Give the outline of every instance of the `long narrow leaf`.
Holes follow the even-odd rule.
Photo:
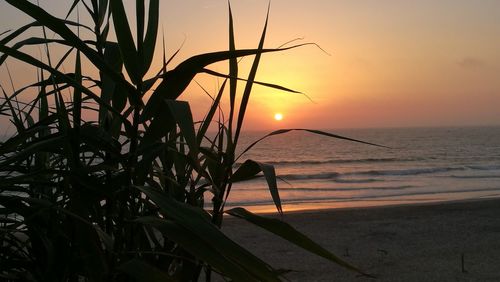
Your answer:
[[[147,195],[160,209],[165,216],[189,231],[189,232],[206,241],[206,244],[209,244],[223,254],[232,261],[237,262],[239,266],[245,269],[249,274],[254,276],[259,279],[269,281],[280,281],[271,267],[231,240],[227,237],[214,225],[210,222],[207,214],[202,210],[179,202],[173,199],[159,191],[151,187],[136,187],[141,191]]]
[[[119,45],[124,61],[125,67],[132,81],[137,84],[141,78],[140,72],[139,70],[140,66],[138,63],[138,54],[134,42],[123,4],[122,0],[110,0],[110,4],[112,15],[113,20]]]
[[[180,64],[177,67],[163,75],[163,79],[151,96],[144,110],[142,117],[142,121],[145,121],[151,118],[157,114],[160,108],[160,101],[165,98],[170,99],[177,99],[191,82],[195,75],[203,71],[205,67],[211,64],[229,59],[271,52],[278,52],[309,45],[308,43],[288,47],[279,49],[264,49],[260,50],[256,49],[246,49],[231,51],[224,51],[202,54],[191,57]]]
[[[257,81],[254,80],[253,84],[256,84],[271,88],[272,88],[283,91],[288,92],[305,95],[304,93],[294,90],[278,85],[270,83],[263,82]],[[242,81],[249,81],[246,79],[236,77],[232,77],[212,70],[207,69],[203,69],[203,71],[209,74],[220,77],[224,78],[235,79]],[[310,101],[310,98],[306,96]]]
[[[281,202],[277,185],[276,176],[274,166],[267,164],[259,162],[256,162],[259,166],[263,173],[267,183],[271,195],[278,212],[281,214],[283,213]]]
[[[159,0],[150,0],[149,6],[148,23],[143,45],[143,60],[142,64],[143,68],[141,71],[142,77],[149,70],[151,63],[153,59],[154,52],[157,39],[158,28],[159,16]]]
[[[32,37],[18,42],[12,46],[10,48],[18,50],[19,49],[25,46],[34,45],[42,45],[50,43],[56,43],[58,44],[72,46],[67,41],[60,39],[50,39],[42,38]],[[3,54],[0,58],[0,66],[6,60],[8,56],[7,54]]]
[[[55,69],[36,59],[29,55],[10,48],[6,46],[0,45],[0,52],[6,53],[10,56],[27,63],[33,66],[35,66],[48,71],[53,75],[60,78],[65,80],[66,83],[74,87],[80,89],[84,93],[89,96],[101,105],[105,107],[109,110],[117,114],[121,119],[125,126],[129,126],[130,122],[124,118],[112,107],[108,103],[104,103],[99,96],[94,93],[87,88],[78,83],[73,79]]]
[[[73,123],[74,123],[73,127],[75,128],[79,128],[81,124],[81,120],[82,92],[80,88],[75,88],[73,96]],[[82,84],[81,63],[80,52],[77,52],[75,66],[75,82],[79,84]]]
[[[104,72],[101,72],[101,93],[100,97],[104,103],[110,104],[112,103],[113,107],[118,111],[116,112],[121,112],[125,106],[127,98],[126,91],[117,91],[117,82]],[[104,59],[114,71],[121,72],[123,64],[123,62],[118,43],[112,42],[106,42],[105,46],[104,55]],[[103,106],[99,106],[99,122],[103,125],[108,115],[108,109]]]
[[[0,45],[4,45],[6,44],[32,27],[44,26],[43,25],[43,24],[37,21],[35,21],[19,28],[11,33],[1,40],[0,41]],[[65,24],[69,25],[82,27],[89,30],[89,32],[93,30],[84,25],[70,21],[66,20],[62,20]],[[3,32],[2,35],[5,33],[7,32]]]
[[[5,0],[6,2],[22,11],[36,20],[41,24],[47,27],[56,33],[77,49],[81,51],[94,65],[102,71],[104,71],[125,88],[130,96],[133,94],[135,90],[133,86],[117,73],[111,70],[111,68],[104,62],[99,53],[88,46],[75,34],[66,26],[70,22],[59,19],[51,15],[38,6],[33,4],[26,0]],[[5,46],[0,44],[0,48]],[[85,4],[85,1],[81,2]]]
[[[189,231],[173,221],[151,217],[144,217],[136,220],[137,222],[154,227],[171,240],[180,245],[189,252],[199,258],[205,261],[213,267],[228,276],[235,281],[255,281],[241,266],[229,259],[210,244],[206,243],[203,237],[199,237],[198,234]]]
[[[201,146],[202,141],[209,127],[215,113],[220,104],[220,101],[222,97],[227,81],[227,78],[222,84],[216,97],[213,101],[213,102],[209,110],[209,111],[203,121],[197,134],[197,142],[198,146]]]
[[[74,0],[71,6],[66,15],[65,19],[67,19],[73,11],[74,9],[81,0]]]
[[[262,52],[258,52],[255,56],[251,69],[248,76],[244,91],[242,97],[238,114],[237,124],[234,139],[234,144],[236,145],[239,138],[241,129],[242,129],[244,117],[245,115],[250,96],[254,81],[257,71],[261,56]],[[266,19],[264,26],[259,44],[257,50],[262,51],[264,43],[267,29],[268,19],[269,15],[270,3],[269,4]]]
[[[194,124],[190,107],[188,103],[184,101],[170,100],[165,100],[165,101],[177,123],[186,142],[190,150],[190,153],[195,159],[198,153],[198,144],[196,140],[196,137],[194,128]]]
[[[238,65],[237,58],[229,58],[229,66],[230,88],[229,94],[230,98],[230,108],[228,130],[228,150],[230,155],[234,158],[234,151],[232,129],[233,131],[233,122],[234,116],[236,95],[237,89]],[[233,19],[231,7],[228,1],[229,11],[229,51],[233,53],[236,49],[235,44]]]
[[[277,219],[263,217],[252,213],[243,208],[232,208],[234,209],[227,210],[226,213],[236,217],[244,219],[251,223],[260,227],[310,252],[327,259],[339,265],[367,276],[371,276],[341,259],[337,256],[325,249],[297,230],[287,223]]]
[[[345,140],[360,143],[379,147],[388,148],[390,148],[385,146],[359,140],[327,132],[318,130],[308,129],[295,128],[293,129],[280,129],[272,132],[262,137],[255,141],[245,148],[236,159],[237,160],[238,159],[252,148],[261,141],[271,136],[278,135],[290,132],[291,131],[304,131],[333,138]]]
[[[5,98],[5,102],[7,105],[11,113],[10,117],[11,116],[12,117],[14,125],[15,125],[18,132],[23,132],[25,129],[23,122],[21,121],[17,112],[15,111],[18,110],[14,106],[11,101],[11,98],[9,98],[3,88],[2,87],[2,91],[3,93]]]
[[[21,151],[11,157],[7,158],[6,160],[0,163],[1,166],[6,166],[15,162],[23,161],[30,156],[38,152],[51,151],[56,148],[59,148],[61,142],[67,142],[66,136],[59,134],[53,134],[45,138],[42,138],[31,144],[25,148]]]
[[[247,160],[234,172],[231,178],[231,182],[233,183],[250,179],[256,176],[258,173],[263,172],[265,178],[274,203],[279,213],[282,214],[282,209],[281,202],[277,185],[275,169],[272,165],[267,164],[251,160]]]
[[[99,7],[98,20],[97,25],[99,26],[103,26],[102,25],[106,16],[106,14],[109,2],[108,0],[99,0],[99,2],[98,9]]]

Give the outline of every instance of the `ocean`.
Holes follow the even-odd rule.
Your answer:
[[[359,207],[443,201],[468,200],[495,197],[500,197],[500,127],[456,127],[454,128],[418,128],[327,130],[329,132],[386,146],[391,148],[383,148],[297,131],[270,137],[264,140],[241,157],[239,164],[249,159],[274,165],[278,178],[278,184],[281,200],[285,211],[349,207]],[[251,180],[235,184],[228,199],[227,207],[242,206],[256,212],[271,212],[275,210],[265,179],[261,176]],[[240,149],[266,134],[266,132],[245,132],[241,139]]]

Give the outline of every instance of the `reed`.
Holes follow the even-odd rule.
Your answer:
[[[6,60],[18,60],[39,71],[39,80],[11,92],[2,87],[3,101],[0,107],[0,113],[9,117],[17,132],[0,144],[0,278],[12,281],[198,281],[202,270],[208,282],[213,271],[235,281],[279,281],[281,273],[228,238],[220,230],[224,213],[242,218],[303,248],[354,271],[362,272],[323,248],[284,222],[256,215],[242,208],[224,209],[232,184],[263,173],[278,212],[282,213],[274,166],[249,159],[235,169],[235,154],[253,84],[259,84],[289,92],[294,91],[281,86],[254,81],[262,54],[288,50],[302,45],[273,49],[264,49],[267,21],[257,48],[242,50],[235,49],[232,13],[229,7],[229,50],[196,55],[171,68],[165,54],[161,69],[151,69],[157,41],[159,14],[159,0],[136,0],[137,26],[131,27],[121,0],[74,0],[66,18],[57,18],[27,0],[4,0],[33,19],[33,23],[0,35],[0,64],[5,65]],[[177,100],[196,75],[202,71],[224,79],[203,121],[194,122],[188,101]],[[238,58],[251,55],[253,59],[251,70],[244,80],[238,70]],[[68,20],[78,7],[90,14],[91,23],[75,22]],[[230,111],[226,121],[221,118],[219,105],[223,95],[229,95]],[[229,73],[223,74],[206,69],[208,65],[222,61],[229,62]],[[56,62],[51,56],[50,48],[55,45],[64,50],[63,56]],[[31,44],[47,51],[39,58],[25,50]],[[28,32],[42,27],[42,35],[21,39]],[[98,74],[82,67],[82,57],[89,61]],[[91,38],[82,38],[79,30],[91,31]],[[70,63],[75,66],[70,72],[64,70],[61,65]],[[217,128],[215,135],[208,135],[207,131],[215,123]],[[337,138],[346,138],[319,131],[311,132]],[[237,95],[237,84],[243,84],[243,95]],[[45,36],[47,29],[55,33],[54,39]],[[267,136],[285,133],[290,130],[278,130]],[[107,40],[113,32],[117,42]]]

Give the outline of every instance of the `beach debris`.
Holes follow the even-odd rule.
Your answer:
[[[388,251],[387,251],[383,249],[377,249],[377,251],[384,255],[388,255]]]
[[[465,268],[465,258],[464,258],[465,256],[463,252],[461,255],[461,267],[462,273],[468,273],[468,272]]]

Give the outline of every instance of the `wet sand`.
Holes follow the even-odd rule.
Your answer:
[[[276,268],[294,270],[284,276],[291,281],[500,281],[500,198],[487,200],[368,208],[344,209],[285,213],[284,220],[348,262],[377,277],[376,280],[358,275],[324,259],[310,254],[267,232],[241,220],[230,218],[223,223],[223,232]]]

